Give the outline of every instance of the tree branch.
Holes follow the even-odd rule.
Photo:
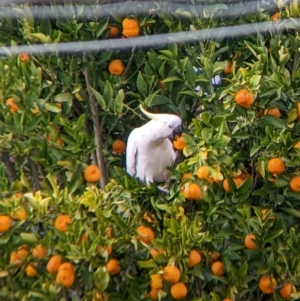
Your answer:
[[[38,173],[37,167],[35,163],[29,158],[29,162],[32,175],[33,179],[33,183],[35,191],[37,191],[41,189],[41,186]]]
[[[89,101],[91,108],[92,117],[94,132],[95,143],[97,147],[96,152],[97,162],[100,169],[102,175],[100,179],[100,183],[101,187],[103,187],[107,184],[108,180],[105,162],[104,159],[102,149],[102,135],[103,125],[105,120],[104,117],[101,121],[101,126],[99,122],[98,107],[95,97],[91,90],[91,84],[88,67],[86,67],[83,71],[83,72],[85,79],[87,90],[89,97]],[[84,52],[83,58],[83,62],[88,62],[87,56]]]
[[[10,161],[9,152],[4,152],[0,153],[0,159],[3,163],[5,167],[5,171],[7,175],[10,182],[11,183],[17,180],[17,178],[12,162]]]

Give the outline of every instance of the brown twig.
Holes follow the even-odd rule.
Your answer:
[[[0,153],[0,159],[3,163],[5,167],[5,171],[7,175],[10,182],[11,183],[17,180],[17,177],[14,168],[13,163],[10,161],[9,152],[5,152]]]
[[[108,183],[106,167],[103,155],[102,148],[102,133],[104,121],[102,118],[101,125],[100,125],[99,121],[98,108],[96,99],[94,95],[91,90],[91,84],[88,67],[86,67],[83,71],[83,72],[85,79],[87,90],[89,97],[89,101],[91,108],[92,117],[94,132],[95,143],[97,147],[96,152],[97,162],[102,174],[101,178],[100,179],[100,183],[101,187],[103,187]],[[84,53],[83,58],[84,63],[88,62],[88,61],[86,53]]]
[[[37,191],[41,189],[41,186],[38,173],[37,167],[35,163],[30,159],[29,158],[29,163],[33,179],[34,190]]]

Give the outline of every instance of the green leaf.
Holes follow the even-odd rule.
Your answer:
[[[61,112],[62,108],[57,105],[52,103],[45,103],[45,109],[49,111],[54,113],[58,113]]]
[[[276,128],[280,128],[285,129],[286,127],[285,121],[274,116],[270,115],[266,115],[262,116],[259,122],[260,125],[263,126],[269,125],[270,126]]]
[[[72,102],[73,98],[73,95],[69,93],[59,93],[61,94],[57,94],[54,98],[54,101],[57,102]]]
[[[175,81],[179,81],[183,82],[184,81],[180,78],[176,76],[172,76],[170,77],[169,77],[163,80],[162,82],[165,83]]]
[[[48,36],[46,36],[42,33],[34,33],[30,34],[24,37],[27,39],[27,38],[32,39],[38,40],[40,42],[44,44],[51,44],[52,42],[51,38]]]
[[[280,206],[280,210],[281,210],[297,218],[300,218],[300,211],[297,210],[292,208],[281,208]]]
[[[260,149],[262,147],[259,145],[253,145],[250,150],[250,157],[254,156]]]
[[[146,98],[147,96],[147,84],[144,79],[142,74],[140,70],[137,77],[137,88],[140,94],[141,94],[143,98]]]
[[[125,97],[124,90],[122,89],[120,90],[119,90],[114,102],[114,109],[115,113],[121,114],[123,109],[123,102]]]
[[[151,259],[147,261],[137,261],[138,265],[142,268],[156,268],[157,266],[156,262],[152,259]]]
[[[97,91],[91,87],[90,88],[94,95],[97,101],[97,102],[101,107],[104,111],[107,111],[107,107],[104,99],[102,95]]]
[[[105,83],[105,85],[103,93],[103,97],[107,105],[108,104],[111,102],[113,95],[113,89],[109,81],[107,80]]]

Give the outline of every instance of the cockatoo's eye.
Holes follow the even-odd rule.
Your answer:
[[[172,129],[172,126],[170,125],[167,126],[171,129]]]

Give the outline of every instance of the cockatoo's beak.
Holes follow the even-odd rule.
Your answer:
[[[174,129],[172,134],[171,137],[168,138],[172,140],[172,141],[177,137],[175,136],[180,137],[182,133],[182,129],[181,125],[179,126]]]
[[[139,105],[141,112],[142,110],[142,113],[148,117],[153,120],[157,120],[158,118],[158,116],[155,116],[157,115],[146,111],[141,104]]]

